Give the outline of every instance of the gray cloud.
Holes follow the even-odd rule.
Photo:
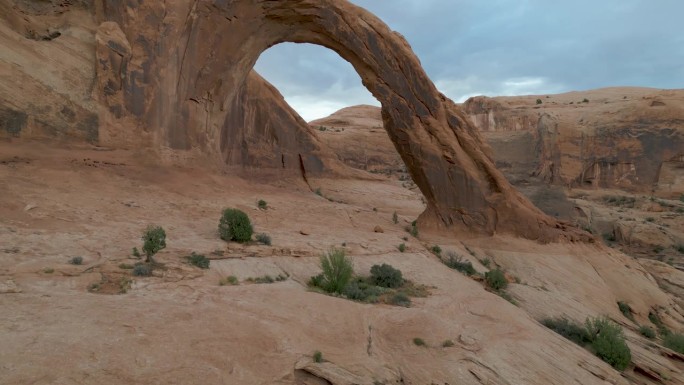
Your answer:
[[[677,0],[575,0],[569,3],[544,0],[395,0],[391,1],[357,0],[353,2],[376,14],[392,28],[405,36],[439,89],[454,100],[461,101],[472,95],[507,95],[555,93],[611,86],[640,86],[662,88],[684,88],[684,34],[681,29],[681,17],[684,13],[684,2]],[[355,104],[378,104],[365,89],[351,66],[333,52],[319,46],[283,44],[265,51],[255,68],[279,89],[294,108],[307,120],[324,116],[342,107]]]

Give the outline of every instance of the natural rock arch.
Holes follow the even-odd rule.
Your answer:
[[[162,142],[173,148],[186,149],[199,146],[227,160],[235,147],[234,116],[245,116],[244,103],[237,103],[241,90],[253,80],[252,68],[263,51],[281,42],[310,43],[327,47],[352,64],[368,90],[381,102],[384,126],[412,176],[426,198],[428,207],[418,222],[428,227],[453,228],[485,233],[506,232],[541,241],[590,239],[589,235],[560,223],[542,213],[509,184],[492,162],[489,149],[473,126],[454,103],[439,92],[423,70],[419,61],[404,38],[391,30],[374,15],[344,0],[259,0],[209,1],[178,2],[171,6],[139,5],[134,14],[116,6],[120,3],[104,1],[99,8],[104,20],[112,20],[122,25],[128,40],[134,35],[142,55],[148,57],[130,75],[139,79],[154,78],[147,90],[139,90],[139,81],[123,87],[122,103],[130,105],[133,98],[141,99],[141,93],[153,101],[144,108],[135,109],[132,113],[160,136]],[[136,25],[135,14],[158,23],[156,28]],[[134,46],[129,56],[136,56]]]

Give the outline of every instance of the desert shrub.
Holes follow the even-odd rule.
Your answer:
[[[440,256],[442,251],[441,247],[438,245],[433,245],[431,249],[431,250],[435,255]]]
[[[262,199],[260,199],[257,204],[259,209],[266,210],[268,207],[268,205],[266,201]]]
[[[413,343],[417,346],[425,346],[427,345],[425,341],[421,338],[419,338],[417,337],[413,339]]]
[[[587,331],[591,340],[591,348],[595,354],[597,356],[618,370],[622,371],[627,368],[631,360],[631,352],[625,341],[625,338],[621,327],[605,317],[598,317],[596,318],[587,318],[586,323]]]
[[[132,254],[135,258],[140,259],[142,257],[140,253],[137,248],[138,247],[133,247],[132,252]]]
[[[398,216],[396,211],[395,211],[392,216],[392,221],[394,224],[398,224]]]
[[[558,318],[554,319],[548,318],[550,319],[543,319],[541,323],[548,328],[559,334],[565,338],[581,346],[583,346],[590,342],[590,338],[585,327],[577,323],[571,321],[566,318]]]
[[[313,360],[315,363],[319,363],[323,362],[323,357],[321,352],[319,351],[315,351],[313,355]]]
[[[322,275],[317,286],[330,293],[341,293],[352,277],[353,273],[353,266],[351,260],[345,255],[345,251],[341,249],[336,249],[334,248],[321,257],[320,263],[322,271]]]
[[[43,272],[46,274],[50,274],[54,273],[54,270],[55,269],[47,267],[49,268],[44,268]]]
[[[508,286],[508,282],[503,271],[497,268],[489,272],[485,273],[485,281],[488,287],[496,291],[504,290]]]
[[[634,319],[630,305],[622,301],[618,301],[617,304],[621,313],[626,317],[631,320],[634,321]]]
[[[256,240],[261,243],[269,246],[272,244],[271,237],[268,235],[264,233],[261,233],[256,235]]]
[[[151,264],[147,263],[139,263],[134,266],[132,273],[135,276],[151,276],[152,274],[153,269]]]
[[[142,239],[144,243],[143,246],[143,251],[146,256],[146,260],[148,263],[153,261],[153,256],[161,250],[166,247],[166,234],[163,228],[159,226],[152,226],[152,225],[147,228],[143,234]]]
[[[276,282],[276,281],[272,276],[268,275],[263,275],[265,276],[255,277],[250,277],[245,280],[248,282],[258,284],[270,284]]]
[[[345,287],[342,293],[345,297],[351,300],[367,302],[377,302],[378,297],[383,293],[383,289],[377,286],[369,284],[362,279],[364,278],[358,278],[353,280],[348,284]]]
[[[676,246],[676,249],[679,253],[684,254],[684,244],[681,244]]]
[[[226,241],[235,241],[241,243],[249,241],[253,233],[253,229],[249,217],[242,211],[238,209],[227,208],[223,212],[219,222],[219,232],[220,238]]]
[[[134,268],[134,265],[123,263],[122,263],[117,266],[121,269],[127,270],[130,270]]]
[[[664,346],[681,354],[684,354],[684,335],[677,333],[671,333],[663,338],[663,342]]]
[[[404,252],[405,252],[407,248],[405,244],[403,243],[402,243],[397,247],[399,251],[403,253]]]
[[[484,259],[479,259],[479,262],[484,266],[488,268],[489,268],[491,264],[491,260],[488,258],[482,258]]]
[[[391,297],[390,302],[393,305],[405,307],[410,307],[411,303],[411,301],[409,297],[405,294],[401,292],[397,292]]]
[[[670,334],[671,334],[671,332],[664,324],[660,318],[657,314],[653,312],[649,312],[648,319],[657,327],[658,333],[662,336],[666,336]]]
[[[444,261],[445,265],[452,269],[457,270],[469,276],[473,275],[477,273],[470,261],[463,261],[461,257],[452,252],[448,253],[449,260]]]
[[[389,288],[397,288],[401,286],[404,282],[401,271],[395,268],[390,265],[384,263],[381,265],[376,265],[372,266],[370,270],[371,274],[371,282],[378,286]]]
[[[210,260],[203,255],[192,252],[191,255],[186,257],[187,258],[189,263],[193,265],[202,269],[208,269],[210,264]]]
[[[232,276],[230,276],[223,278],[219,281],[219,285],[221,286],[232,285],[238,285],[239,283],[237,277],[230,275]]]
[[[415,221],[414,221],[409,232],[413,237],[417,238],[419,234],[417,226]]]
[[[69,261],[70,264],[77,265],[81,265],[83,262],[83,258],[79,256],[78,256],[71,258]]]
[[[582,103],[589,103],[589,100],[586,98],[585,97],[582,101]]]
[[[656,333],[654,329],[650,327],[646,326],[640,326],[639,331],[640,334],[645,337],[649,339],[653,339],[656,337]]]
[[[454,342],[451,340],[446,340],[442,343],[442,347],[450,347],[454,346]]]
[[[542,100],[540,99],[536,99],[536,103],[537,105],[541,105],[542,104]]]

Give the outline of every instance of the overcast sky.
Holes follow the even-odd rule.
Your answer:
[[[461,102],[474,95],[494,96],[556,93],[612,86],[639,86],[661,88],[684,88],[684,0],[584,0],[562,1],[538,0],[356,0],[351,1],[373,12],[392,28],[405,36],[438,89],[457,102]],[[379,104],[363,86],[352,66],[330,50],[315,45],[287,43],[275,46],[263,53],[256,66],[256,70],[279,89],[289,103],[308,121],[326,116],[343,107],[359,104]]]

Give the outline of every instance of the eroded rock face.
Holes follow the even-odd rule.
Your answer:
[[[420,220],[423,225],[441,228],[458,228],[488,233],[499,231],[515,233],[530,238],[547,241],[561,238],[588,239],[586,235],[567,228],[544,215],[513,189],[491,161],[488,148],[481,140],[477,131],[453,102],[440,94],[425,73],[405,40],[370,13],[345,1],[305,0],[301,1],[235,1],[231,2],[181,1],[172,4],[152,3],[123,7],[118,2],[103,1],[98,8],[98,17],[103,23],[97,36],[104,35],[108,21],[118,24],[130,43],[132,53],[118,105],[105,98],[111,114],[122,109],[124,117],[132,117],[152,135],[152,144],[168,146],[177,150],[199,148],[229,164],[250,165],[250,157],[245,155],[245,144],[235,133],[244,122],[259,111],[242,103],[253,65],[264,50],[280,42],[313,43],[330,48],[352,64],[369,90],[381,103],[384,126],[418,186],[426,197],[429,206]],[[300,157],[300,166],[306,170],[322,170],[325,166]],[[98,48],[98,61],[111,60],[112,54]],[[99,70],[98,79],[111,76],[113,65]],[[118,132],[125,128],[113,125],[103,129]],[[106,88],[101,88],[97,95],[106,96]],[[271,162],[279,163],[276,153]]]
[[[663,197],[678,198],[684,191],[684,99],[684,91],[623,87],[545,96],[481,98],[471,98],[464,105],[465,110],[496,152],[497,166],[514,182],[530,182],[530,178],[536,177],[548,183],[581,188],[616,188],[645,193],[656,192]]]

